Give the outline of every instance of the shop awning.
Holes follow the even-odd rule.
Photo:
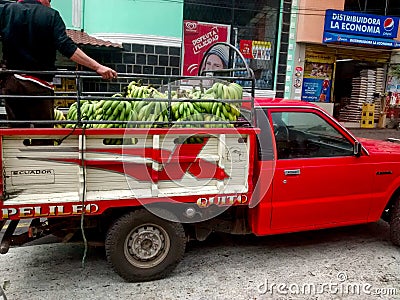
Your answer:
[[[331,44],[350,45],[368,47],[382,49],[400,49],[400,41],[390,39],[386,39],[376,38],[365,36],[349,35],[338,33],[324,32],[323,41],[324,44]]]
[[[82,31],[77,30],[67,29],[67,35],[78,45],[90,46],[95,47],[117,48],[119,49],[123,48],[121,44],[115,43],[108,41],[102,40],[94,37]]]

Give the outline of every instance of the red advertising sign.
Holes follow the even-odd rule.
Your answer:
[[[217,42],[229,42],[230,34],[230,26],[226,25],[198,22],[196,21],[184,20],[183,37],[184,42],[183,69],[182,75],[187,76],[196,76],[198,73],[199,66],[205,52],[209,47]]]
[[[240,51],[242,54],[244,58],[246,58],[253,59],[252,46],[252,41],[250,40],[240,40]]]
[[[240,42],[240,51],[242,54],[244,58],[253,59],[266,60],[270,60],[271,56],[271,51],[272,43],[270,42],[264,41],[242,40]]]

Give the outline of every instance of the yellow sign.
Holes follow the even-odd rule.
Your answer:
[[[330,64],[331,63],[333,64],[335,61],[335,56],[333,55],[321,53],[308,53],[306,56],[306,62],[322,63],[326,63]]]

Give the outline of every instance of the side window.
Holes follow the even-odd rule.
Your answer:
[[[258,159],[261,161],[269,161],[274,160],[275,156],[274,155],[273,137],[271,133],[270,127],[270,123],[268,117],[268,111],[261,109],[256,109],[256,115],[257,125],[261,130],[260,134],[257,135],[258,149]]]
[[[349,156],[353,155],[353,146],[351,142],[346,139],[343,135],[317,114],[305,112],[272,112],[271,115],[273,123],[275,139],[277,147],[278,159],[302,158],[325,157]]]

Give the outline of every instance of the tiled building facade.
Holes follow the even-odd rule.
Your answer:
[[[114,69],[120,74],[162,75],[169,75],[180,76],[181,47],[160,46],[122,43],[122,49],[115,48],[93,49],[83,49],[86,53],[101,63]],[[85,80],[84,91],[107,92],[118,92],[122,91],[124,85],[123,80],[118,80],[118,82],[97,80]],[[149,83],[159,84],[159,81],[154,80]]]

